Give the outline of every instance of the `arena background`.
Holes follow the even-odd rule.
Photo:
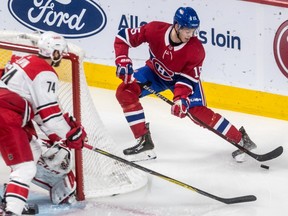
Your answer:
[[[203,67],[202,78],[207,100],[210,107],[218,108],[281,119],[288,120],[288,102],[287,98],[288,90],[288,40],[288,2],[283,0],[253,0],[249,1],[225,0],[201,0],[179,1],[167,0],[151,1],[121,0],[117,1],[107,0],[94,1],[90,0],[47,0],[43,1],[29,0],[8,0],[0,2],[1,30],[12,30],[27,32],[51,30],[61,33],[70,41],[83,48],[85,52],[85,73],[89,85],[109,89],[115,89],[120,81],[115,75],[114,56],[113,46],[114,38],[119,29],[127,27],[138,27],[152,20],[158,20],[172,22],[175,10],[180,6],[191,6],[198,12],[201,22],[199,37],[206,50],[206,59]],[[141,47],[130,51],[130,56],[134,62],[134,68],[142,66],[149,55],[146,44]],[[164,92],[165,96],[171,97],[170,93]]]

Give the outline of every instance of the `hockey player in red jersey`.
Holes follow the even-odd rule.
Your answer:
[[[4,195],[5,205],[0,211],[0,216],[2,210],[2,215],[21,215],[23,209],[27,199],[30,185],[32,180],[39,171],[37,166],[41,166],[38,160],[46,162],[48,159],[61,158],[55,166],[63,162],[70,149],[82,149],[87,134],[81,124],[71,120],[68,116],[64,116],[58,103],[58,98],[57,94],[58,86],[58,77],[53,67],[60,64],[63,54],[67,48],[67,43],[63,37],[53,32],[45,32],[40,37],[38,43],[39,51],[38,55],[29,55],[21,57],[14,57],[6,67],[0,81],[0,150],[3,158],[6,164],[11,167],[11,171]],[[66,192],[64,187],[68,184],[70,188],[67,191],[72,192],[75,188],[75,183],[72,175],[69,169],[58,182],[53,181],[53,185],[49,185],[50,181],[45,185],[52,190],[56,188],[60,189],[60,202],[68,197],[63,197]],[[37,137],[32,120],[37,123],[52,144],[52,148],[45,142],[43,142]],[[48,179],[38,174],[37,178],[43,180],[43,185]],[[62,164],[64,168],[70,164]],[[62,153],[59,149],[64,149],[64,154],[62,150]],[[62,155],[56,155],[60,151]]]
[[[114,46],[116,58],[115,63],[117,67],[117,76],[124,81],[118,87],[116,91],[116,97],[122,108],[126,119],[137,141],[136,145],[123,151],[125,155],[134,156],[134,161],[156,158],[156,154],[153,150],[154,146],[149,129],[149,125],[145,120],[145,116],[144,111],[139,99],[151,93],[142,88],[143,84],[149,84],[151,89],[158,93],[168,89],[172,91],[174,104],[171,108],[171,113],[177,117],[184,118],[188,112],[210,127],[216,130],[232,141],[250,150],[257,147],[249,138],[243,127],[239,130],[220,114],[215,112],[207,107],[205,98],[200,78],[202,70],[202,66],[205,56],[205,51],[201,43],[197,37],[197,33],[200,23],[199,18],[195,10],[190,7],[181,7],[176,10],[174,18],[173,24],[156,21],[151,22],[138,28],[128,28],[120,30],[115,39]],[[146,65],[134,71],[132,65],[132,61],[128,55],[129,48],[141,45],[143,43],[148,43],[150,58],[146,61]],[[242,151],[238,150],[231,154],[238,162],[244,161],[245,154]]]

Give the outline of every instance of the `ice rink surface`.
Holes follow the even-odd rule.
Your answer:
[[[169,105],[157,98],[147,97],[141,100],[146,114],[146,118],[150,123],[150,128],[156,148],[157,160],[138,163],[143,166],[217,196],[228,198],[246,195],[255,195],[258,200],[254,202],[229,205],[219,202],[188,189],[155,176],[147,174],[149,179],[147,186],[139,190],[126,194],[103,198],[89,199],[83,202],[79,202],[71,206],[54,206],[50,204],[47,192],[32,185],[29,202],[39,203],[39,216],[62,215],[77,216],[81,215],[90,216],[203,216],[269,216],[273,215],[278,216],[287,215],[288,211],[288,151],[286,151],[288,144],[287,134],[288,130],[288,123],[285,121],[222,110],[214,109],[228,119],[237,127],[244,126],[251,139],[258,145],[256,153],[265,153],[281,145],[284,147],[284,152],[279,158],[263,163],[270,166],[269,170],[262,169],[259,162],[249,157],[245,163],[238,164],[232,159],[231,154],[236,148],[213,133],[194,124],[188,119],[180,119],[171,115]],[[91,93],[95,104],[105,126],[116,143],[126,148],[135,144],[132,134],[129,129],[121,109],[114,95],[115,91],[96,88],[91,88]],[[9,170],[0,159],[1,165],[0,190],[7,179]]]

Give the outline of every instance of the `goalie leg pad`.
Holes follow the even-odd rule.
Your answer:
[[[74,174],[71,170],[67,175],[62,175],[60,176],[55,174],[55,175],[43,168],[41,168],[42,176],[39,176],[39,175],[34,178],[32,182],[38,186],[49,191],[50,195],[50,198],[53,204],[57,204],[55,205],[66,203],[71,203],[75,200],[74,195],[76,188],[76,183]]]
[[[34,160],[35,164],[39,159],[41,155],[42,151],[41,147],[42,143],[41,139],[38,138],[33,135],[31,138],[30,145],[33,155]]]
[[[53,203],[54,204],[63,204],[67,203],[70,204],[75,201],[75,197],[74,195],[76,188],[76,183],[74,173],[71,171],[66,175],[51,188],[50,192],[50,196]]]
[[[71,155],[71,151],[67,148],[63,146],[56,142],[52,147],[46,148],[37,163],[37,172],[35,178],[33,179],[33,183],[49,191],[51,200],[54,204],[58,204],[62,203],[66,201],[70,201],[72,199],[69,199],[72,194],[74,194],[76,187],[76,183],[74,175],[71,170],[72,166]]]

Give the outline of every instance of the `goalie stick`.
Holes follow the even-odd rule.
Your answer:
[[[84,147],[88,149],[101,154],[105,156],[109,157],[122,163],[126,164],[135,168],[143,171],[150,174],[161,178],[165,180],[178,185],[195,192],[210,198],[221,202],[227,204],[231,204],[247,202],[255,201],[257,200],[256,196],[252,195],[248,195],[244,196],[229,198],[223,198],[209,193],[192,186],[172,178],[152,170],[144,167],[137,164],[124,159],[108,152],[84,143]]]
[[[188,112],[187,111],[187,115],[192,121],[196,121],[197,122],[205,128],[206,128],[219,136],[227,141],[234,146],[247,154],[258,161],[262,162],[266,161],[271,160],[280,156],[283,152],[283,148],[284,147],[280,146],[273,150],[267,153],[263,154],[258,154],[254,153],[243,147],[230,140],[222,134],[220,133],[216,130],[210,127],[199,119]],[[170,100],[161,94],[156,92],[155,90],[151,89],[148,85],[144,84],[145,85],[141,85],[141,87],[153,94],[157,96],[159,98],[166,102],[170,105],[174,105],[174,102]]]

